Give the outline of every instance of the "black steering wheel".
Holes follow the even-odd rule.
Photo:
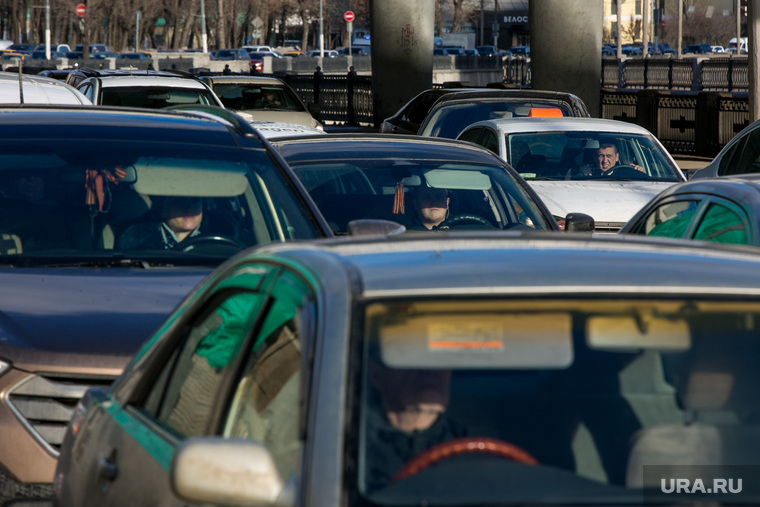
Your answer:
[[[627,178],[636,179],[642,179],[646,178],[646,174],[636,169],[630,164],[618,164],[606,171],[601,175],[604,177]]]
[[[247,249],[247,245],[236,239],[227,236],[217,235],[201,235],[184,240],[172,249],[184,252],[189,252],[203,247],[204,246],[210,246],[214,245],[230,247],[239,250]]]
[[[484,218],[480,216],[472,214],[458,214],[448,218],[439,224],[438,229],[442,229],[445,230],[454,227],[465,225],[478,225],[490,228],[494,228],[494,226]]]

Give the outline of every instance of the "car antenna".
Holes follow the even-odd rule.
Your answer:
[[[22,77],[23,75],[22,71],[23,63],[23,59],[22,57],[19,61],[18,71],[19,79],[19,96],[20,104],[24,104],[23,89],[23,81]]]

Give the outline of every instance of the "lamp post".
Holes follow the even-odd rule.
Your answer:
[[[206,26],[206,22],[205,5],[204,0],[200,0],[201,20],[201,28],[202,50],[204,54],[208,54],[208,39]]]
[[[320,57],[324,57],[324,48],[323,17],[323,0],[319,0],[319,37]]]
[[[50,5],[49,0],[46,0],[45,7],[45,47],[46,59],[49,60],[51,59],[51,44],[50,21]]]

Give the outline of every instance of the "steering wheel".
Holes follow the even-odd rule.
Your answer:
[[[391,482],[402,480],[417,474],[424,469],[442,460],[465,454],[490,454],[527,465],[538,465],[539,463],[532,455],[514,444],[498,439],[482,437],[465,437],[440,443],[420,453],[407,462],[392,478]]]
[[[646,177],[645,173],[639,171],[629,164],[620,164],[614,166],[602,174],[603,177],[632,178],[637,179],[642,179]]]
[[[217,235],[198,235],[200,236],[193,237],[175,245],[174,250],[179,250],[183,252],[188,252],[202,245],[216,245],[232,247],[241,250],[247,248],[247,245],[236,239],[227,236]]]
[[[493,228],[493,225],[484,218],[480,216],[472,214],[459,214],[448,218],[439,224],[438,229],[446,229],[463,225],[481,225],[489,228]]]

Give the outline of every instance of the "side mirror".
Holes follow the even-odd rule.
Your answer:
[[[388,220],[372,219],[356,219],[348,222],[347,230],[349,235],[354,236],[383,235],[390,235],[401,234],[407,230],[404,226],[396,222]]]
[[[307,109],[311,115],[315,115],[319,113],[321,109],[320,104],[315,102],[313,102],[307,105]]]
[[[170,470],[171,486],[176,495],[183,500],[194,503],[233,506],[241,505],[252,506],[292,505],[290,493],[280,477],[270,453],[264,446],[257,442],[243,439],[230,439],[218,437],[195,437],[183,441],[175,451]]]
[[[564,232],[593,232],[595,229],[595,220],[590,216],[583,213],[568,213],[565,218]]]

